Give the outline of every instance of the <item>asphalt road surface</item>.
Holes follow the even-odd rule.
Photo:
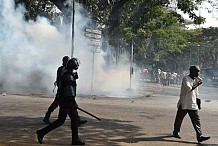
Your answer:
[[[206,146],[218,146],[218,92],[217,88],[207,87],[201,87],[200,90],[202,101],[202,109],[199,111],[201,120],[202,129],[203,135],[211,136],[210,140],[198,144],[195,135],[195,131],[187,114],[184,120],[181,129],[181,134],[182,139],[177,139],[172,136],[173,125],[176,112],[176,105],[179,98],[179,87],[162,87],[156,84],[147,84],[141,88],[141,95],[137,97],[122,98],[116,97],[82,95],[78,95],[77,100],[79,107],[102,119],[100,121],[80,111],[79,114],[82,119],[88,120],[88,122],[80,127],[79,128],[79,137],[84,140],[88,146],[161,146],[195,146],[199,145]],[[53,100],[53,97],[30,95],[6,95],[0,94],[0,146],[35,146],[40,145],[37,140],[36,135],[36,130],[46,126],[42,121],[46,110]],[[44,137],[43,146],[66,146],[71,144],[71,136],[70,121],[68,117],[63,126],[59,127],[48,134]],[[52,114],[51,119],[53,121],[57,118],[58,110],[57,108]]]

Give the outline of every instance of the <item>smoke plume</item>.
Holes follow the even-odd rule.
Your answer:
[[[56,70],[62,63],[62,57],[66,55],[71,56],[71,37],[69,33],[71,32],[71,25],[63,25],[58,29],[52,25],[50,23],[46,18],[38,17],[36,21],[24,21],[24,14],[25,10],[21,5],[15,9],[15,5],[13,0],[3,0],[0,4],[0,61],[0,91],[5,92],[27,94],[54,94],[52,91],[54,87],[54,82],[56,78]],[[83,16],[80,12],[83,8],[78,4],[76,4],[75,23],[74,57],[78,58],[81,62],[80,67],[78,71],[79,75],[78,84],[78,94],[82,93],[93,94],[102,94],[102,95],[116,92],[118,93],[125,92],[129,85],[129,78],[128,65],[123,67],[122,70],[112,69],[106,65],[104,58],[106,54],[105,52],[95,53],[93,55],[93,47],[89,43],[90,40],[84,36],[84,28],[86,28],[91,21]]]

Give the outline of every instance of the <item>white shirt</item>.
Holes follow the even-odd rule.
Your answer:
[[[160,74],[162,79],[166,79],[166,77],[167,73],[163,71],[162,70],[161,74]]]
[[[173,72],[175,73],[172,73],[171,77],[172,75],[172,79],[176,79],[177,77],[177,73]]]
[[[181,89],[180,94],[180,98],[178,102],[177,107],[179,108],[180,104],[182,108],[182,109],[195,110],[199,109],[198,108],[196,100],[198,93],[198,88],[196,88],[192,91],[189,90],[191,90],[193,85],[196,84],[196,81],[191,78],[191,77],[187,75],[187,76],[184,77],[182,81]]]

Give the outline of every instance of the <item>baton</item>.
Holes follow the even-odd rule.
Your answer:
[[[101,121],[101,119],[90,113],[78,107],[76,108],[83,112],[95,118],[100,121]]]
[[[56,83],[54,86],[53,93],[56,87]]]

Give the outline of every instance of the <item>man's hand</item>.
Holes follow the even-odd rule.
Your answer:
[[[73,101],[73,108],[77,109],[78,108],[78,104],[76,102],[74,103]]]
[[[200,81],[198,82],[198,86],[202,84],[204,82]]]
[[[193,85],[191,91],[190,89],[190,93],[192,91],[197,87],[202,84],[202,81],[198,81],[200,82],[196,82],[198,83]]]
[[[73,76],[75,79],[78,79],[78,74],[79,73],[75,72],[74,71]]]

